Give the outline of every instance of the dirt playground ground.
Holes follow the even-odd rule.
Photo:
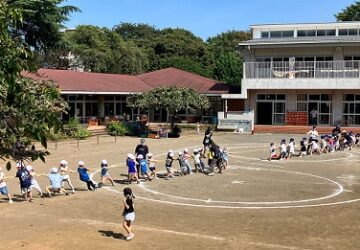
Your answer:
[[[128,185],[121,184],[127,172],[124,162],[127,152],[133,152],[140,138],[124,138],[100,137],[99,144],[96,137],[80,142],[79,148],[76,141],[69,141],[58,143],[56,151],[53,143],[48,144],[51,154],[47,159],[47,163],[36,162],[32,165],[39,174],[47,173],[51,167],[58,166],[60,159],[67,159],[72,170],[76,170],[76,164],[81,159],[94,173],[95,182],[100,180],[99,171],[101,159],[107,159],[110,166],[110,173],[117,183],[115,187],[107,186],[92,192],[86,190],[86,185],[79,181],[77,173],[72,173],[71,178],[76,188],[76,193],[68,196],[58,196],[51,198],[41,198],[35,193],[33,203],[25,202],[18,196],[20,192],[18,180],[13,178],[7,180],[10,192],[15,196],[15,202],[9,205],[5,199],[0,199],[0,249],[192,249],[278,249],[282,250],[317,249],[360,249],[360,147],[352,150],[302,158],[296,157],[290,160],[269,162],[261,159],[268,157],[268,144],[274,141],[277,145],[282,138],[289,139],[289,135],[215,133],[213,138],[218,145],[228,145],[230,156],[230,168],[222,173],[209,176],[199,173],[167,180],[162,179],[130,185],[135,195],[136,220],[133,226],[135,237],[132,241],[124,241],[125,231],[122,227],[122,189]],[[165,153],[170,149],[177,151],[186,147],[191,150],[202,143],[202,135],[188,134],[179,139],[147,139],[146,143],[159,161],[157,168],[163,172]],[[46,176],[39,176],[38,180],[43,189],[50,183]],[[15,168],[9,172],[5,171],[7,176],[15,176]],[[295,136],[297,144],[302,135]]]

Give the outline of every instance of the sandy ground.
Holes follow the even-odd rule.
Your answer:
[[[231,167],[222,173],[211,177],[200,173],[175,178],[167,181],[162,179],[130,185],[135,194],[136,221],[132,227],[136,237],[130,242],[124,240],[125,230],[121,227],[122,217],[121,191],[128,185],[121,184],[127,171],[124,165],[126,153],[132,152],[139,141],[139,138],[124,138],[100,137],[98,145],[96,137],[85,141],[81,141],[78,148],[76,141],[59,142],[55,151],[55,145],[50,143],[49,148],[51,154],[47,159],[47,163],[36,162],[32,164],[39,174],[47,173],[50,168],[57,165],[61,159],[67,159],[72,170],[76,170],[76,163],[82,159],[92,171],[99,170],[101,160],[106,158],[111,166],[110,173],[117,182],[116,187],[108,186],[89,193],[86,189],[86,185],[80,182],[76,173],[70,175],[77,191],[73,195],[50,198],[41,198],[35,193],[33,203],[23,202],[19,194],[18,179],[8,179],[9,190],[15,197],[15,202],[10,205],[3,198],[0,203],[1,218],[0,249],[294,249],[359,249],[360,225],[360,148],[331,154],[271,162],[260,159],[268,157],[268,142],[279,142],[283,136],[269,134],[246,135],[227,133],[216,133],[213,138],[218,144],[229,146]],[[168,149],[178,150],[186,147],[190,149],[201,145],[202,135],[188,134],[179,139],[146,139],[150,150],[158,157],[158,170],[164,170],[164,154]],[[43,189],[49,183],[46,176],[39,176],[38,180]],[[15,176],[13,168],[6,176]],[[99,181],[99,173],[95,173],[94,180]],[[301,135],[295,137],[299,141]],[[288,140],[290,136],[284,136]]]

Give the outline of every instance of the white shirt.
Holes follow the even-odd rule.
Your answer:
[[[285,144],[281,144],[280,148],[281,146],[281,152],[287,152]]]
[[[5,174],[2,172],[0,172],[0,188],[2,188],[6,186],[6,182],[4,180]]]

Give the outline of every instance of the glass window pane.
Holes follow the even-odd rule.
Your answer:
[[[320,113],[330,113],[330,104],[326,103],[321,103],[320,106]]]
[[[339,36],[347,36],[348,34],[348,30],[346,29],[339,29]]]
[[[297,35],[299,37],[305,37],[306,36],[306,32],[303,30],[298,30]]]
[[[326,30],[326,35],[329,36],[335,36],[336,32],[337,31],[333,29],[331,30]]]
[[[106,95],[105,97],[104,95],[104,100],[107,101],[114,101],[114,96],[110,95]]]
[[[283,33],[282,37],[294,37],[294,31],[283,31]]]
[[[105,108],[104,112],[105,116],[110,116],[114,115],[114,103],[105,103],[104,106],[104,110]]]
[[[276,114],[274,118],[275,118],[274,120],[275,124],[284,124],[285,122],[285,114]]]
[[[325,30],[318,30],[317,32],[317,36],[325,36],[326,34]]]
[[[324,101],[331,101],[332,99],[332,95],[330,94],[322,94],[321,96],[321,100]]]
[[[268,38],[269,36],[269,32],[261,32],[261,37],[264,38]]]
[[[355,115],[354,118],[354,124],[359,125],[360,125],[360,115]]]
[[[329,124],[330,122],[330,115],[320,115],[319,118],[319,123],[322,124]]]
[[[320,95],[309,95],[309,100],[320,100]]]
[[[285,103],[275,103],[275,113],[285,113]]]
[[[266,95],[266,100],[276,100],[276,95],[274,94],[270,94]]]
[[[355,106],[355,114],[360,114],[360,103],[356,103]]]
[[[68,96],[69,100],[76,100],[76,96],[72,95],[70,95]]]
[[[356,95],[355,98],[355,100],[360,100],[360,95]]]
[[[358,35],[358,30],[356,29],[349,29],[348,32],[349,35],[352,36]]]
[[[83,103],[77,103],[76,108],[76,116],[83,116]]]
[[[316,36],[316,30],[308,30],[306,33],[307,36]]]
[[[349,110],[348,103],[344,103],[343,106],[343,113],[345,113],[345,114],[349,112]]]
[[[281,37],[282,32],[280,31],[271,31],[270,33],[270,37],[273,38],[277,38]]]
[[[277,96],[277,100],[286,100],[286,98],[285,94],[278,94]]]
[[[84,96],[82,95],[78,95],[77,97],[76,95],[76,100],[82,101],[83,99],[84,101]]]
[[[354,101],[354,95],[352,94],[347,94],[345,95],[344,96],[344,100],[349,101]]]
[[[354,103],[350,103],[349,106],[349,113],[353,114],[355,109],[354,108]]]
[[[258,94],[257,97],[258,100],[265,100],[265,94]]]

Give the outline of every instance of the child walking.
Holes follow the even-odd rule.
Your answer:
[[[131,240],[135,236],[132,232],[131,227],[131,223],[133,223],[135,219],[134,199],[135,197],[133,194],[131,189],[129,188],[125,188],[123,191],[124,197],[123,202],[124,208],[123,212],[124,220],[122,224],[124,228],[128,234],[126,238],[127,241]]]
[[[91,179],[88,173],[86,172],[90,171],[90,170],[86,168],[84,163],[83,161],[79,161],[78,164],[78,169],[79,177],[81,181],[86,182],[87,186],[89,191],[94,191],[96,188],[96,186]]]
[[[145,159],[144,156],[140,154],[137,158],[138,158],[138,161],[140,166],[141,176],[143,176],[147,177],[147,180],[151,181],[152,179],[149,173],[148,168],[146,157]]]
[[[4,171],[3,173],[1,166],[0,169],[0,192],[1,194],[6,196],[8,199],[9,204],[12,204],[13,202],[13,201],[10,194],[9,194],[8,190],[7,185],[4,179],[5,179],[5,176]]]

